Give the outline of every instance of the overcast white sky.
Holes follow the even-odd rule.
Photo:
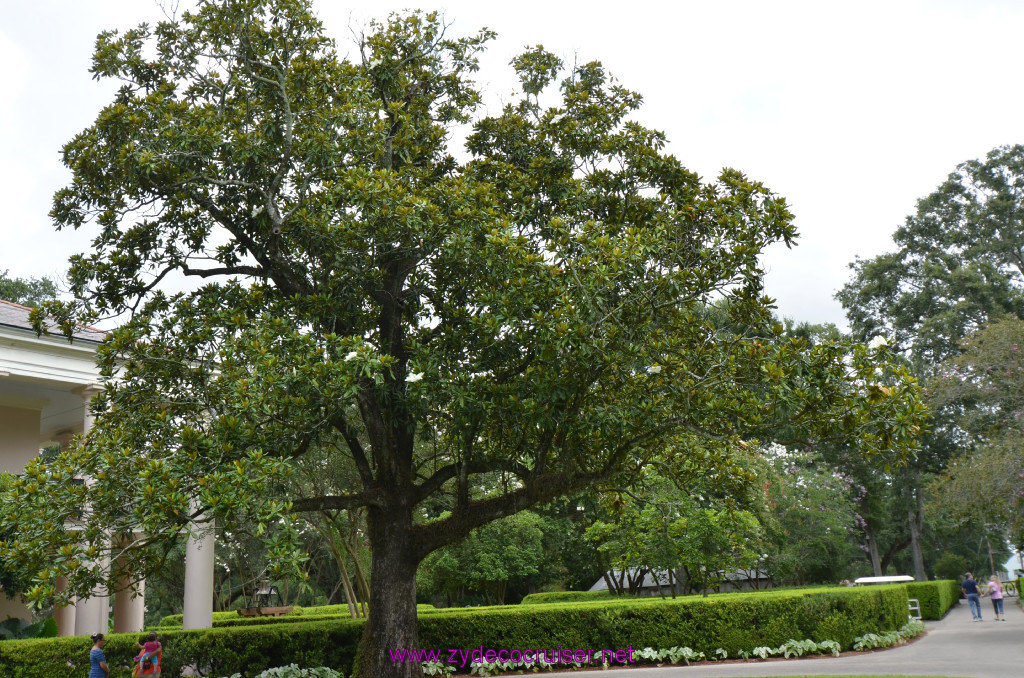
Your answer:
[[[637,119],[668,134],[671,152],[707,179],[726,166],[738,168],[788,199],[801,235],[798,248],[776,248],[766,255],[768,293],[777,298],[781,313],[799,320],[844,324],[841,306],[831,297],[849,276],[847,265],[857,255],[868,258],[891,248],[890,234],[960,161],[982,156],[994,146],[1024,142],[1024,91],[1020,79],[1024,2],[979,0],[916,2],[645,1],[617,2],[445,2],[418,5],[408,2],[319,0],[318,11],[344,52],[350,26],[404,7],[444,10],[456,33],[470,33],[485,25],[500,34],[486,57],[480,79],[498,100],[513,87],[507,60],[525,45],[541,44],[570,61],[599,59],[627,86],[643,94],[646,102]],[[33,0],[6,4],[0,18],[0,60],[5,72],[0,104],[0,268],[20,276],[61,275],[69,255],[88,248],[88,234],[55,233],[47,216],[52,195],[68,178],[58,159],[61,145],[90,123],[111,95],[113,84],[93,82],[88,72],[95,35],[103,29],[128,27],[161,16],[154,0]]]

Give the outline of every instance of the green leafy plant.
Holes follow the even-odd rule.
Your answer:
[[[817,643],[810,639],[800,640],[790,639],[776,650],[775,654],[782,654],[784,657],[789,658],[794,656],[799,657],[808,654],[816,653],[820,650]]]
[[[44,638],[56,637],[58,630],[56,622],[52,617],[35,623],[31,623],[19,618],[11,617],[0,623],[0,640],[13,639]]]
[[[819,642],[818,643],[818,651],[823,653],[828,652],[835,656],[839,656],[841,652],[841,645],[837,642],[833,640],[824,640]]]
[[[291,664],[287,666],[271,668],[263,671],[253,678],[344,678],[343,674],[333,669],[327,667],[307,668],[300,668],[295,664]],[[241,673],[235,673],[229,678],[242,678]]]
[[[421,664],[422,672],[427,676],[448,676],[455,672],[456,668],[454,665],[438,661],[429,661]]]

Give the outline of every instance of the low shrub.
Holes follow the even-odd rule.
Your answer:
[[[960,583],[950,580],[940,580],[938,581],[916,582],[906,584],[909,598],[916,598],[920,604],[922,619],[934,620],[941,619],[951,607],[958,602],[960,594]]]

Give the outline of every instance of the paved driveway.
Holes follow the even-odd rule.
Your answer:
[[[955,607],[940,621],[926,622],[927,632],[925,636],[907,645],[891,649],[839,657],[764,661],[754,662],[637,668],[601,671],[600,678],[730,678],[759,676],[814,675],[865,675],[890,673],[925,676],[932,675],[977,678],[1018,678],[1024,676],[1024,613],[1016,604],[1016,597],[1006,600],[1006,622],[994,622],[990,600],[982,600],[984,622],[972,622],[966,601]]]

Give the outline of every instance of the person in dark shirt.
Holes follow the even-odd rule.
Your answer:
[[[968,572],[966,578],[961,587],[968,600],[972,616],[972,621],[982,621],[980,599],[982,596],[980,589],[972,574]]]

